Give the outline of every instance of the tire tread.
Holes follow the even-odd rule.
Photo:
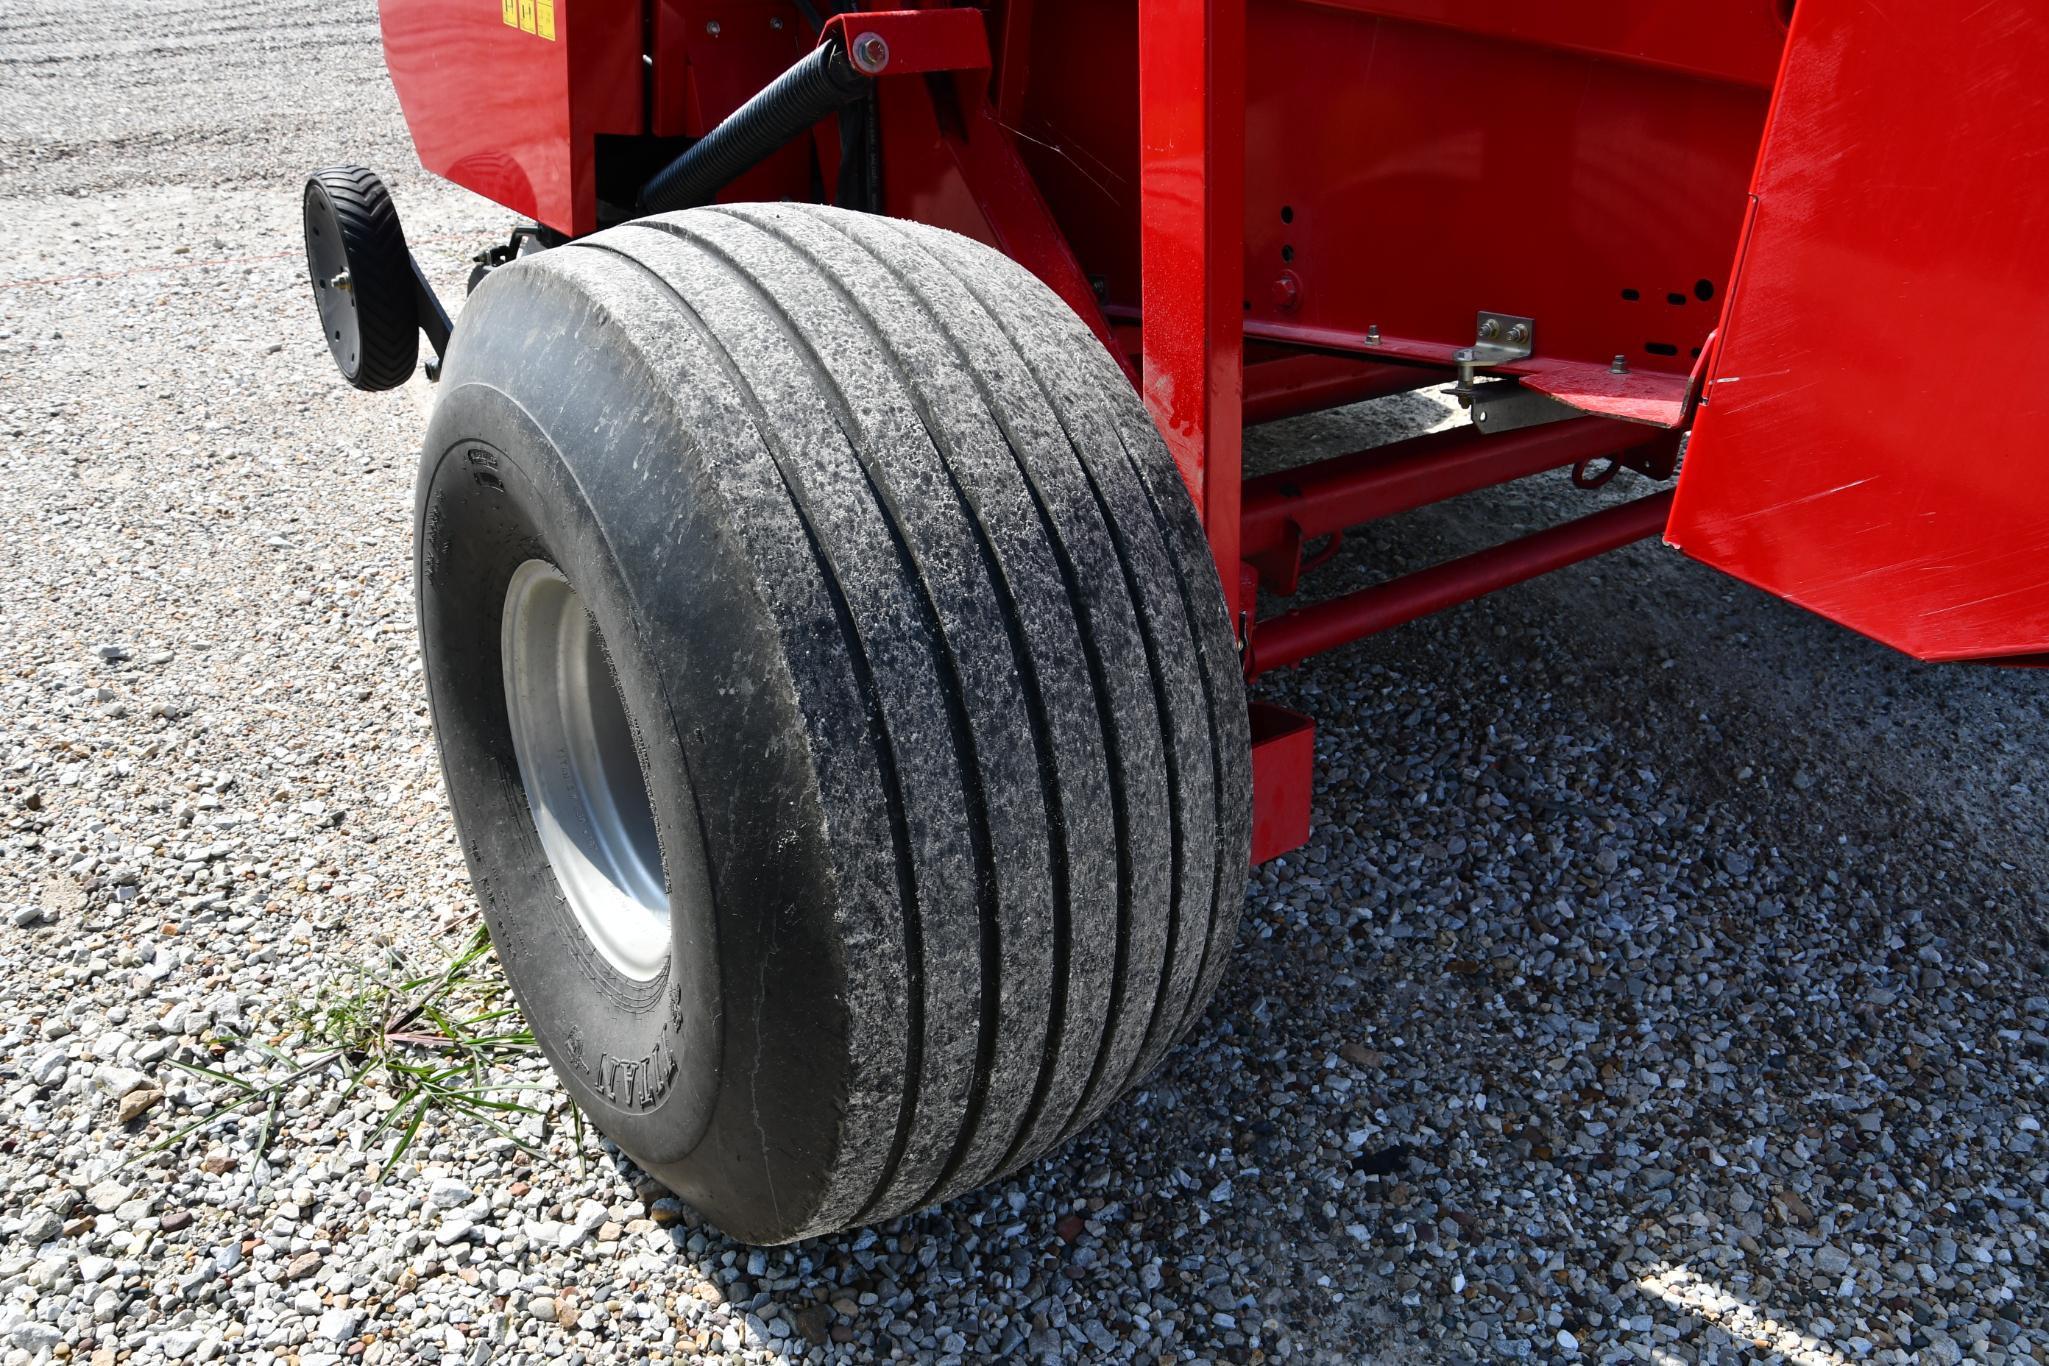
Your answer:
[[[861,784],[885,803],[896,893],[848,909],[905,956],[902,990],[873,998],[850,989],[849,1009],[895,1012],[854,1034],[901,1040],[901,1063],[878,1075],[896,1103],[849,1104],[816,1201],[778,1232],[791,1239],[896,1216],[979,1186],[1060,1144],[1159,1064],[1208,1000],[1236,925],[1249,833],[1249,774],[1233,644],[1205,541],[1159,436],[1100,344],[1043,285],[988,249],[934,229],[809,205],[730,205],[641,219],[496,273],[487,291],[536,271],[661,301],[619,322],[644,350],[653,329],[671,328],[713,359],[713,375],[675,369],[676,381],[730,390],[781,492],[736,519],[766,602],[776,600],[776,548],[800,544],[830,603],[829,644],[795,616],[780,619],[795,689],[858,697],[869,739]],[[822,790],[827,831],[858,841],[876,816]]]

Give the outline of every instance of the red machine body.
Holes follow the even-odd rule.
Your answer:
[[[2049,300],[2049,180],[2030,169],[2049,144],[2049,19],[2023,0],[1994,0],[1967,13],[1923,0],[1885,16],[1844,0],[1562,0],[1541,7],[1480,0],[996,0],[978,7],[865,5],[826,21],[827,33],[880,35],[892,55],[876,81],[883,210],[989,241],[1038,274],[1093,325],[1139,386],[1203,516],[1252,675],[1646,535],[1926,659],[2049,655],[2049,490],[2023,459],[2049,405],[2041,382],[1987,363],[1996,336],[2043,315]],[[632,159],[703,135],[822,37],[788,0],[382,0],[389,65],[425,165],[571,237],[631,213],[609,189]],[[1368,519],[1513,478],[1569,467],[1587,484],[1621,467],[1669,478],[1684,429],[1694,432],[1677,487],[1360,593],[1259,619],[1259,593],[1292,594],[1321,540]],[[1492,436],[1475,427],[1247,483],[1239,459],[1244,425],[1452,379],[1513,380],[1556,421]],[[1307,836],[1307,723],[1260,708],[1254,717],[1261,853]],[[733,200],[832,198],[840,141],[829,120],[728,187]],[[1519,355],[1488,346],[1488,316],[1523,328]]]
[[[574,5],[573,0],[503,0],[499,3],[441,4],[429,0],[392,0],[380,9],[387,66],[424,167],[518,213],[575,236],[597,228],[594,140],[599,133],[640,133],[644,116],[637,2]]]

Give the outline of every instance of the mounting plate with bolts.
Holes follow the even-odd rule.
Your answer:
[[[1459,381],[1448,391],[1470,414],[1474,425],[1484,432],[1500,432],[1557,421],[1575,414],[1573,410],[1554,399],[1523,387],[1515,378],[1480,382],[1479,370],[1529,358],[1534,344],[1534,318],[1483,310],[1477,314],[1474,345],[1454,352]]]
[[[1532,354],[1534,339],[1534,318],[1481,310],[1476,317],[1475,342],[1472,348],[1474,362],[1481,367],[1492,366],[1527,358]]]

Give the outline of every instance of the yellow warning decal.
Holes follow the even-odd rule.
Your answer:
[[[556,7],[559,0],[500,0],[502,20],[505,24],[551,42],[556,40]]]

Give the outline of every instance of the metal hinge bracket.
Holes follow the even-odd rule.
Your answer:
[[[1515,378],[1480,381],[1479,371],[1529,358],[1534,346],[1534,318],[1482,310],[1476,316],[1474,345],[1454,351],[1458,382],[1448,391],[1470,414],[1474,425],[1484,432],[1501,432],[1558,421],[1576,415],[1575,410],[1557,400],[1523,387]]]

